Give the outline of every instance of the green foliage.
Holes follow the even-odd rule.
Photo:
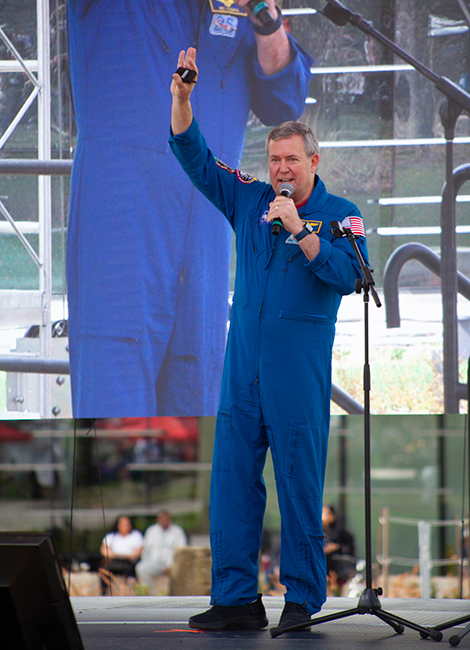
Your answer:
[[[443,391],[441,369],[436,367],[436,358],[440,358],[440,350],[435,346],[415,345],[417,346],[399,347],[386,346],[372,348],[370,356],[372,384],[371,395],[371,411],[375,414],[418,413],[441,413],[443,408]],[[333,351],[333,382],[359,402],[363,404],[363,366],[357,356],[344,350]],[[338,406],[332,403],[332,414],[340,414],[344,412]]]
[[[137,582],[133,587],[133,595],[138,596],[147,596],[151,595],[151,593],[150,589],[147,585]]]

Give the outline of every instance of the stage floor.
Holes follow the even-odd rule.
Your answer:
[[[300,632],[285,634],[275,638],[270,637],[269,628],[277,626],[284,603],[283,597],[263,597],[270,626],[262,631],[200,632],[188,628],[188,617],[209,608],[209,597],[193,597],[72,597],[71,601],[85,650],[136,650],[142,648],[154,648],[158,650],[203,650],[244,650],[276,648],[307,648],[312,642],[318,650],[362,650],[367,647],[383,650],[402,650],[431,647],[438,642],[428,639],[422,639],[419,633],[407,627],[402,635],[396,635],[392,628],[377,617],[369,614],[352,616],[335,621],[323,623]],[[382,609],[417,624],[430,627],[470,615],[470,601],[451,599],[394,599],[380,598]],[[357,607],[357,598],[329,598],[320,615],[327,615]],[[459,625],[444,631],[439,647],[451,647],[448,640],[465,626]],[[470,647],[470,634],[462,639],[459,647]]]

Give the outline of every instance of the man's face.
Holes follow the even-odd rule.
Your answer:
[[[305,151],[302,135],[295,135],[289,138],[269,142],[268,149],[268,159],[270,179],[271,184],[278,195],[281,183],[288,182],[294,187],[294,192],[291,198],[298,204],[308,199],[313,190],[315,174],[319,161],[319,154],[308,157]]]
[[[171,520],[169,514],[165,512],[163,512],[158,516],[157,521],[162,527],[162,528],[166,530],[169,526],[171,522]]]

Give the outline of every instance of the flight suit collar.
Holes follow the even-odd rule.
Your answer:
[[[328,194],[325,185],[317,174],[315,176],[315,185],[312,193],[306,203],[306,204],[299,208],[299,214],[304,220],[309,215],[321,210],[325,205],[328,199]]]

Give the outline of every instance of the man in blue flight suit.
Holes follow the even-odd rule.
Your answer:
[[[286,32],[273,0],[267,0],[274,22],[266,28],[247,10],[246,0],[147,0],[68,0],[68,24],[71,76],[79,135],[74,158],[70,205],[67,258],[70,353],[73,412],[75,417],[119,417],[163,415],[216,415],[227,329],[231,237],[229,225],[214,218],[215,209],[194,189],[169,151],[166,131],[170,112],[168,84],[180,48],[189,42],[198,46],[202,63],[211,72],[194,94],[203,127],[210,133],[209,140],[231,166],[239,165],[249,108],[267,125],[298,117],[304,109],[312,60]]]
[[[364,258],[368,259],[362,219],[356,206],[344,199],[328,194],[316,171],[319,160],[318,144],[309,126],[290,121],[272,129],[267,142],[270,184],[263,183],[217,160],[209,150],[191,110],[190,95],[193,87],[175,74],[171,86],[173,97],[170,146],[194,185],[223,213],[235,232],[237,244],[237,272],[216,429],[212,469],[210,510],[212,562],[212,609],[190,618],[189,625],[201,629],[263,628],[268,623],[260,595],[257,599],[258,558],[266,496],[262,473],[268,445],[273,457],[281,519],[281,583],[286,586],[285,605],[279,625],[285,627],[308,620],[311,614],[319,611],[326,597],[326,574],[322,524],[322,496],[327,450],[331,388],[331,358],[336,316],[342,295],[351,293],[361,270],[347,237],[336,239],[330,232],[330,220],[338,220],[355,233]],[[196,71],[194,50],[180,53],[179,66]],[[281,219],[284,228],[275,237],[271,223],[275,217]],[[292,198],[280,195],[282,183],[292,184]]]

